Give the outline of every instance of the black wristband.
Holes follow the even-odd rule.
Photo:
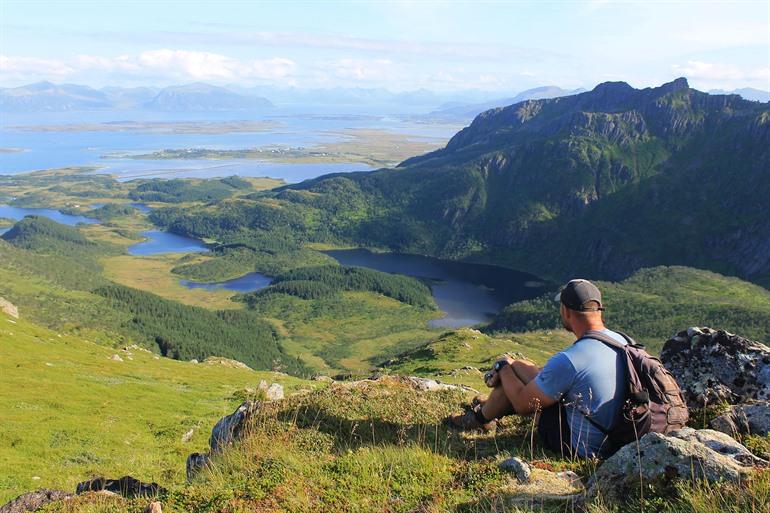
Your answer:
[[[506,365],[510,365],[510,363],[506,360],[499,360],[493,365],[493,369],[497,372],[501,372],[499,371]]]
[[[506,360],[500,360],[494,363],[493,369],[499,373],[501,369],[505,366],[510,366],[511,369],[516,378],[524,384],[527,384],[521,377],[518,373],[515,368],[511,363]]]

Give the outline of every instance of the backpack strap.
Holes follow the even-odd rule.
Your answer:
[[[595,339],[615,349],[623,350],[624,352],[626,346],[618,342],[616,339],[605,333],[597,330],[590,330],[582,334],[584,335],[574,342],[574,344],[584,339]],[[592,425],[606,436],[608,436],[611,430],[604,427],[594,420],[591,416],[587,415],[578,409],[582,416]],[[624,333],[617,331],[626,341],[629,346],[639,346],[631,337]]]
[[[605,333],[597,330],[590,330],[585,332],[582,337],[575,341],[575,343],[588,338],[597,340],[616,349],[624,349],[625,346],[617,341],[616,339]],[[629,346],[639,346],[631,337],[624,333],[619,331],[615,333],[619,333],[626,341]]]

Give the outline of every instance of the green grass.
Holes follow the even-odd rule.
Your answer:
[[[38,326],[23,318],[16,320],[0,313],[0,441],[0,504],[22,492],[41,487],[73,489],[75,484],[94,475],[119,476],[129,474],[169,484],[181,484],[184,479],[184,461],[187,454],[206,446],[212,424],[223,415],[231,413],[239,401],[235,393],[247,387],[256,388],[261,379],[286,385],[289,390],[312,385],[299,379],[269,372],[258,372],[215,365],[186,363],[163,358],[141,349],[120,350],[106,347]],[[195,430],[191,442],[183,443],[180,437],[190,429]],[[123,362],[111,360],[118,353]]]
[[[406,350],[415,348],[431,340],[440,332],[426,326],[429,320],[441,314],[437,311],[415,307],[387,297],[369,292],[344,292],[329,298],[310,300],[284,294],[272,294],[254,299],[249,305],[257,315],[263,318],[279,320],[280,328],[278,332],[284,336],[284,346],[289,354],[298,358],[321,373],[351,372],[355,374],[366,373],[382,360]]]
[[[500,355],[508,353],[529,359],[539,365],[543,365],[550,356],[566,347],[574,340],[574,336],[564,330],[544,331],[506,334],[506,336],[491,336],[474,329],[461,329],[445,333],[424,346],[406,352],[386,362],[384,367],[386,371],[393,374],[435,377],[444,382],[464,384],[483,391],[484,387],[482,376],[484,371],[488,370]]]
[[[573,511],[572,506],[535,499],[540,494],[572,492],[554,481],[545,470],[573,470],[586,479],[596,468],[592,462],[571,461],[543,451],[532,436],[529,418],[504,418],[496,434],[465,434],[449,431],[443,422],[444,416],[462,407],[469,397],[460,391],[418,392],[396,378],[375,382],[335,384],[288,400],[264,405],[253,420],[248,436],[239,444],[216,459],[214,468],[204,471],[189,484],[162,482],[170,491],[159,498],[165,511],[172,513],[265,512],[332,513],[351,512],[517,512],[530,511],[553,512]],[[623,497],[591,499],[584,506],[591,513],[663,511],[673,513],[761,512],[770,495],[770,473],[760,472],[753,478],[739,485],[690,483],[665,488],[648,484],[643,499],[631,493]],[[91,494],[49,508],[48,512],[140,512],[149,499],[128,500]],[[533,462],[533,484],[519,484],[514,477],[497,469],[500,459],[515,454]]]

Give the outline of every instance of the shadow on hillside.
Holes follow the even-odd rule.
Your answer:
[[[333,440],[334,449],[339,452],[366,447],[380,447],[389,445],[404,446],[417,446],[435,453],[465,459],[474,459],[493,456],[501,452],[531,456],[542,452],[536,444],[536,436],[532,438],[527,425],[530,419],[520,419],[506,420],[498,431],[490,434],[459,432],[449,428],[445,422],[410,422],[378,418],[367,418],[352,419],[333,414],[315,405],[306,405],[296,410],[279,412],[277,416],[278,420],[292,424],[301,429],[311,429],[324,433]]]

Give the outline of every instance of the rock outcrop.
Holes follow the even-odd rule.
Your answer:
[[[10,316],[17,319],[19,318],[19,312],[17,307],[13,304],[0,296],[0,311],[1,311]]]
[[[242,438],[247,426],[248,422],[251,418],[260,408],[261,404],[257,402],[246,401],[242,404],[230,415],[224,417],[217,422],[212,430],[209,442],[210,448],[212,452],[217,453],[221,452],[224,448],[231,445],[234,441]]]
[[[513,457],[504,460],[499,463],[499,468],[506,472],[512,473],[520,483],[529,483],[532,471],[530,465],[522,460],[521,458]]]
[[[661,359],[666,366],[675,376],[690,407],[698,407],[726,402],[732,404],[756,401],[770,401],[770,347],[721,330],[714,330],[707,328],[690,328],[681,332],[666,342],[661,353]]]
[[[284,399],[285,395],[283,386],[277,383],[267,384],[267,381],[261,380],[258,386],[258,390],[262,392],[267,400],[273,401],[280,400]]]
[[[101,477],[82,482],[77,485],[76,492],[78,495],[86,492],[110,492],[126,498],[149,497],[155,497],[166,492],[166,490],[156,483],[145,483],[130,476],[124,476],[118,479],[109,479]]]
[[[210,451],[206,453],[194,453],[189,455],[186,464],[186,473],[188,480],[192,479],[203,469],[211,464],[211,456],[222,452],[225,448],[230,446],[236,441],[242,439],[247,430],[250,419],[260,410],[261,403],[254,401],[244,401],[233,413],[222,418],[215,425],[209,440]]]
[[[72,498],[73,494],[60,490],[41,489],[23,494],[12,500],[0,507],[0,513],[22,513],[35,511],[51,503]]]
[[[765,401],[751,404],[743,404],[731,406],[727,412],[714,419],[710,423],[711,429],[725,433],[731,436],[752,434],[765,436],[770,433],[770,402]]]
[[[624,488],[641,480],[648,482],[670,482],[676,479],[705,480],[710,482],[727,481],[737,481],[745,477],[752,471],[754,466],[765,466],[766,462],[755,456],[742,445],[723,433],[710,430],[695,430],[690,427],[666,435],[655,433],[648,433],[641,438],[638,444],[632,443],[622,448],[599,467],[589,483],[589,495],[594,496],[598,493],[622,494]]]
[[[212,356],[208,356],[203,362],[204,364],[211,365],[217,365],[232,368],[241,368],[239,369],[253,370],[249,366],[239,361],[222,357]]]

